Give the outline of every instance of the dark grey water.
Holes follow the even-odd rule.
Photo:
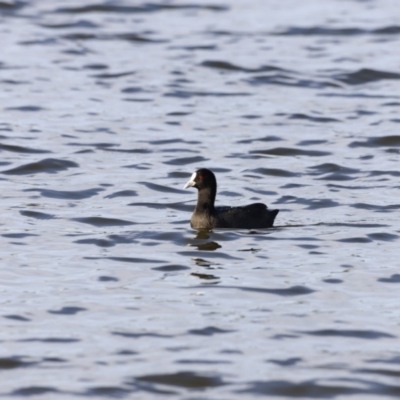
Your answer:
[[[1,185],[0,282],[1,302],[0,365],[2,397],[59,398],[217,399],[280,398],[396,398],[400,396],[399,226],[400,80],[400,29],[397,0],[344,1],[164,1],[148,3],[135,1],[0,1],[0,175]],[[221,231],[197,233],[188,226],[197,194],[181,187],[199,166],[215,170],[219,182],[218,205],[242,205],[259,200],[280,209],[275,228],[258,231]]]

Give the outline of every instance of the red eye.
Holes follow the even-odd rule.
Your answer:
[[[202,180],[204,179],[204,175],[199,175],[199,179]]]

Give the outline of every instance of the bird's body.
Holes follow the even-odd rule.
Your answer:
[[[259,203],[255,203],[240,207],[214,207],[217,188],[215,176],[209,169],[200,169],[194,173],[185,187],[196,187],[198,190],[198,201],[191,219],[191,227],[195,229],[231,228],[242,229],[256,229],[272,227],[276,216],[280,210],[269,210],[265,204]]]

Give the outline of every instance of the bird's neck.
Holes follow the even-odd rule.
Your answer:
[[[211,189],[212,188],[202,188],[204,189],[198,191],[198,200],[196,208],[196,211],[207,211],[212,213],[214,210],[214,206],[216,194],[216,191]]]

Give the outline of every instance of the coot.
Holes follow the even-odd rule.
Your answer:
[[[214,207],[217,188],[216,178],[213,172],[204,168],[194,172],[190,179],[183,188],[194,187],[198,189],[198,201],[191,219],[191,227],[195,229],[234,228],[248,229],[265,228],[272,227],[276,216],[280,210],[269,210],[265,204],[260,203],[256,203],[240,207]]]

